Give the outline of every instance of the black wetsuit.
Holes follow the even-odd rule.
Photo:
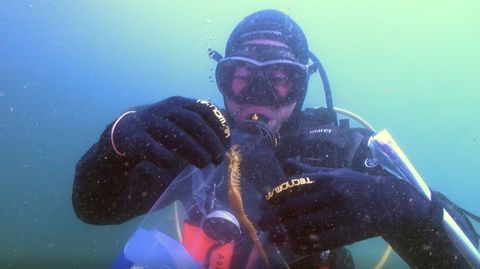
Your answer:
[[[173,179],[187,164],[182,163],[168,169],[160,169],[153,163],[145,161],[135,163],[117,155],[110,144],[111,123],[101,136],[98,142],[92,146],[77,164],[72,198],[75,211],[79,218],[88,223],[97,224],[116,224],[124,222],[147,212]],[[292,172],[285,168],[284,164],[287,158],[295,158],[310,165],[337,168],[347,167],[366,174],[381,175],[386,173],[380,166],[370,167],[365,166],[365,160],[370,157],[370,151],[366,145],[371,132],[360,128],[350,128],[347,121],[340,121],[339,127],[332,123],[332,116],[324,109],[306,109],[296,120],[301,124],[296,124],[293,132],[285,132],[280,139],[280,146],[274,151],[285,176],[293,176]],[[440,223],[421,223],[411,227],[404,227],[401,234],[395,233],[381,235],[392,247],[412,268],[469,268],[466,262],[449,240]],[[309,264],[325,263],[332,268],[353,268],[353,260],[348,250],[342,248],[330,251],[329,255],[319,255],[303,262]],[[439,203],[446,208],[473,242],[478,243],[475,231],[467,218],[453,207],[451,202],[443,196],[437,193]],[[246,241],[237,245],[239,251],[235,252],[232,263],[240,268],[246,259],[240,248],[251,249],[251,242]],[[296,268],[310,268],[303,264]]]

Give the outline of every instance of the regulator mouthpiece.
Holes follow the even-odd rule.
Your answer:
[[[254,113],[249,116],[249,120],[256,121],[265,122],[263,123],[268,123],[269,119],[265,116],[261,114],[255,113]]]

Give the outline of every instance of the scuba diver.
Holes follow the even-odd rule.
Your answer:
[[[211,103],[182,97],[171,97],[156,103],[140,106],[123,114],[106,127],[99,140],[85,154],[77,164],[72,196],[73,206],[78,217],[86,223],[101,225],[122,223],[146,213],[182,170],[190,164],[200,168],[223,162],[234,132],[250,122],[259,122],[262,130],[275,136],[275,145],[272,151],[276,167],[263,167],[267,175],[250,172],[254,185],[268,195],[256,199],[258,213],[254,224],[268,234],[268,242],[277,246],[288,244],[305,257],[288,268],[354,268],[353,259],[345,245],[376,236],[382,236],[412,268],[469,268],[469,264],[450,240],[441,224],[442,210],[447,210],[474,244],[478,244],[477,235],[465,214],[444,196],[433,191],[431,201],[424,199],[412,186],[396,177],[371,160],[371,152],[366,143],[373,132],[363,128],[350,128],[348,120],[337,119],[327,81],[319,61],[310,51],[303,30],[286,14],[273,10],[262,10],[245,17],[234,29],[228,39],[224,57],[214,51],[210,51],[210,57],[217,61],[216,74],[217,85],[224,98],[225,109],[221,110]],[[310,76],[318,71],[323,77],[327,107],[302,109]],[[253,242],[244,238],[236,241],[228,268],[246,268]],[[193,205],[188,211],[189,225],[200,226],[198,212]],[[254,152],[248,162],[253,166],[263,166],[262,157]],[[189,206],[189,187],[176,191]],[[284,182],[308,182],[300,178],[309,178],[309,184],[276,184]],[[268,176],[277,179],[264,185],[262,180]]]

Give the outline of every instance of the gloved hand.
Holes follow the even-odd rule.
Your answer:
[[[119,121],[115,127],[112,140],[118,152],[122,153],[127,159],[142,160],[148,160],[162,167],[174,167],[186,161],[198,167],[204,167],[211,162],[218,164],[223,160],[226,146],[230,143],[230,130],[223,114],[218,108],[209,102],[179,97],[172,97],[162,101],[142,107],[134,113],[126,115]]]
[[[304,174],[288,179],[270,192],[265,195],[265,199],[261,205],[263,212],[260,222],[260,228],[269,231],[269,239],[272,244],[280,245],[289,242],[294,250],[300,254],[308,254],[338,247],[389,232],[401,231],[402,226],[424,221],[432,217],[441,218],[441,208],[437,208],[406,182],[391,176],[372,176],[364,174],[345,168],[338,169],[313,167],[290,159],[289,164]]]

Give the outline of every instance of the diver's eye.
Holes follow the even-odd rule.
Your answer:
[[[232,83],[231,88],[233,92],[233,94],[237,96],[241,94],[248,84],[251,78],[252,72],[253,71],[249,68],[244,66],[240,67],[236,67],[234,71]]]
[[[272,84],[275,89],[278,96],[281,97],[286,97],[292,87],[292,83],[289,80],[289,76],[287,72],[283,70],[279,69],[270,72],[270,79],[272,80]]]

